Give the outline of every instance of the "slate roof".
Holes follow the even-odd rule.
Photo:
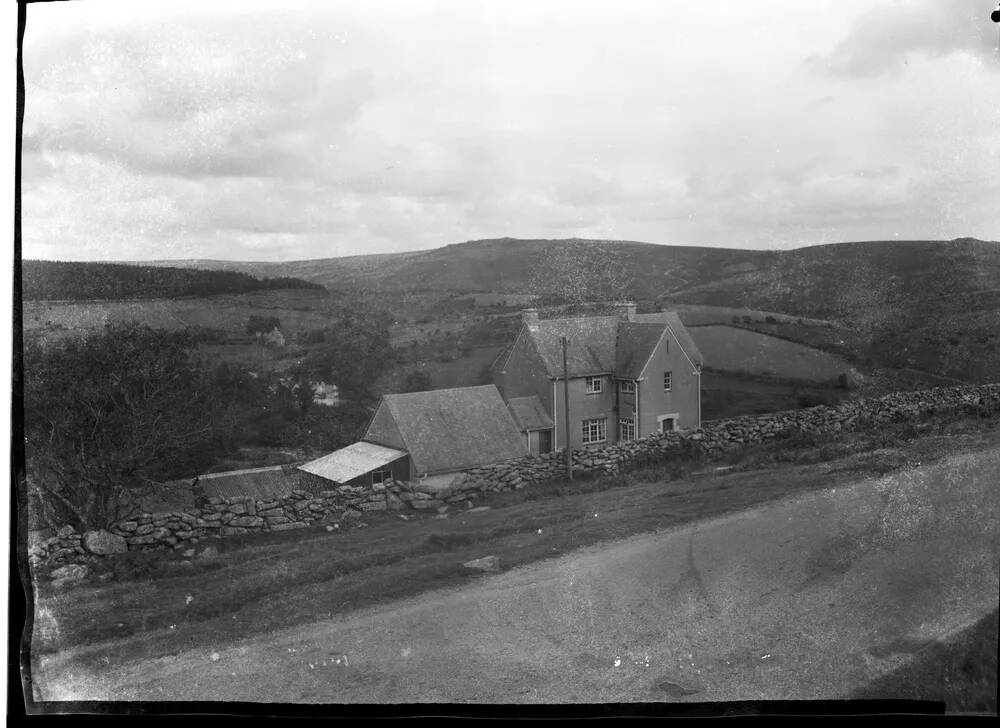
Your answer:
[[[267,499],[278,498],[290,495],[294,485],[291,478],[287,475],[283,466],[270,467],[205,474],[198,476],[197,486],[206,497],[230,498],[235,497],[252,496],[258,499]]]
[[[661,323],[643,323],[621,322],[618,327],[616,354],[615,377],[626,379],[639,379],[664,331],[665,326]]]
[[[550,377],[561,378],[563,374],[561,336],[568,339],[567,362],[570,377],[612,373],[620,378],[638,378],[665,326],[671,331],[683,350],[696,366],[704,365],[703,357],[677,314],[672,311],[637,315],[632,323],[615,316],[586,317],[539,320],[536,325],[521,330],[531,339],[543,362]]]
[[[676,312],[663,311],[663,312],[635,315],[635,321],[643,323],[665,323],[676,338],[682,349],[696,366],[704,366],[704,359],[696,344]]]
[[[378,409],[386,408],[413,463],[415,473],[434,473],[461,470],[527,455],[527,448],[495,385],[481,386],[384,395]],[[383,434],[370,424],[363,440],[378,443]],[[381,420],[377,411],[372,424]]]
[[[302,465],[298,469],[316,476],[342,484],[367,473],[371,472],[407,455],[407,453],[399,450],[367,442],[356,442],[344,448]]]
[[[566,337],[569,343],[567,351],[567,365],[570,377],[611,373],[615,366],[615,342],[619,320],[618,316],[603,316],[541,320],[529,329],[528,333],[545,365],[549,376],[559,378],[563,377],[563,361],[561,337]]]
[[[541,430],[553,428],[553,421],[546,411],[540,400],[536,395],[524,397],[512,398],[507,403],[508,408],[519,430],[523,432],[531,430]]]

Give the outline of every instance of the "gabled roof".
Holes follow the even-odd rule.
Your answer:
[[[367,442],[356,442],[344,448],[302,465],[298,469],[316,476],[342,484],[360,476],[380,468],[407,455],[404,451]]]
[[[658,313],[640,314],[635,316],[636,322],[649,323],[665,323],[686,355],[696,366],[700,367],[704,365],[704,359],[696,344],[676,312],[663,311]]]
[[[496,387],[492,385],[385,395],[363,439],[369,442],[393,445],[380,442],[387,434],[394,438],[397,433],[411,458],[416,473],[432,473],[461,470],[519,457],[527,454],[526,446]],[[387,431],[381,420],[391,420],[393,427]],[[378,417],[384,408],[389,417]]]
[[[198,486],[205,496],[226,498],[250,496],[260,499],[280,498],[289,495],[294,487],[283,466],[270,467],[205,474],[198,476]]]
[[[655,348],[665,332],[665,326],[661,323],[645,323],[621,322],[618,328],[615,376],[624,379],[639,379],[652,355]]]
[[[537,324],[526,329],[545,366],[549,376],[559,378],[563,376],[563,358],[561,337],[568,338],[567,357],[567,366],[570,378],[575,377],[613,372],[615,365],[615,342],[619,318],[614,316],[539,320]]]
[[[508,400],[507,405],[518,428],[522,432],[549,429],[553,427],[553,421],[536,395],[514,398]]]
[[[699,367],[704,364],[703,357],[677,314],[672,311],[648,314],[638,314],[632,322],[623,321],[617,316],[586,317],[540,320],[534,325],[522,327],[521,333],[528,337],[538,352],[550,377],[561,378],[563,374],[561,336],[568,338],[567,363],[570,377],[609,373],[622,378],[638,378],[665,328],[670,332],[692,363]]]

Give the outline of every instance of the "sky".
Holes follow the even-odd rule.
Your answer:
[[[426,249],[480,238],[591,238],[736,248],[781,249],[848,240],[1000,238],[1000,26],[989,21],[994,0],[762,0],[758,2],[525,0],[264,2],[79,0],[29,5],[24,41],[25,107],[22,153],[22,257],[81,260],[219,259],[277,261]]]

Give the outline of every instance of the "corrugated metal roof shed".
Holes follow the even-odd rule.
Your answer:
[[[294,485],[282,466],[268,467],[199,475],[198,485],[205,496],[227,498],[250,496],[260,499],[280,498],[290,495]]]
[[[532,396],[513,398],[506,403],[520,431],[539,430],[549,429],[553,427],[553,421],[546,411],[538,396]]]
[[[361,441],[299,466],[299,469],[316,476],[342,484],[386,465],[407,455],[406,452],[372,443]]]

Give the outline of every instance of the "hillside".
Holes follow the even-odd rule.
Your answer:
[[[996,285],[1000,271],[1000,243],[962,239],[951,241],[881,241],[829,244],[782,251],[769,251],[660,245],[627,241],[602,242],[598,244],[612,251],[632,280],[629,293],[636,298],[767,310],[822,317],[851,317],[887,303],[898,309],[919,298],[950,311],[968,311],[969,295],[976,309],[992,309],[1000,299],[1000,289]],[[204,269],[238,271],[260,276],[290,276],[334,287],[361,285],[370,290],[460,292],[483,291],[525,293],[547,250],[580,242],[575,240],[525,240],[508,238],[467,242],[425,251],[271,263],[203,260],[153,261],[146,265],[183,265]]]
[[[969,381],[994,381],[1000,373],[1000,350],[996,342],[1000,321],[1000,243],[965,238],[951,241],[880,241],[841,243],[778,251],[672,246],[625,241],[592,241],[631,282],[623,293],[649,308],[665,306],[777,312],[805,319],[797,324],[773,325],[765,332],[833,351],[867,368],[915,369]],[[552,252],[567,251],[587,240],[525,240],[505,238],[455,244],[432,250],[275,263],[202,260],[148,262],[144,266],[182,266],[268,277],[290,277],[320,284],[363,305],[388,307],[395,319],[429,318],[438,321],[451,313],[480,305],[467,298],[471,293],[522,294],[533,292],[532,280],[552,262]],[[810,318],[837,322],[833,330]]]
[[[256,291],[294,289],[319,289],[321,285],[300,279],[284,277],[258,279],[245,272],[167,266],[116,264],[111,263],[26,260],[22,262],[22,290],[24,299],[37,301],[58,300],[114,300],[170,298],[246,293]]]
[[[550,249],[582,242],[578,240],[528,240],[505,238],[465,242],[425,251],[272,263],[205,260],[153,261],[146,265],[182,265],[206,269],[239,271],[257,275],[298,277],[330,287],[363,286],[369,290],[461,292],[484,291],[519,293],[528,292],[533,275]],[[768,264],[776,257],[774,252],[686,246],[669,246],[627,241],[600,242],[601,247],[612,250],[633,279],[632,292],[636,297],[651,298],[680,287],[710,283],[720,275],[732,275]]]

